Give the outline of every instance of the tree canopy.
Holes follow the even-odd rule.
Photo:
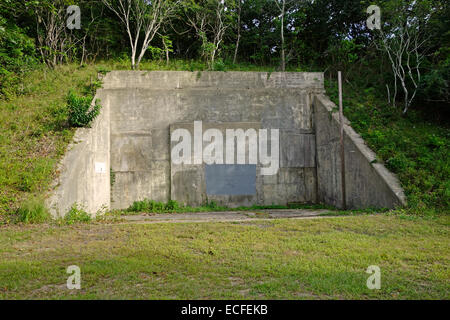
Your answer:
[[[450,45],[449,18],[450,14],[448,1],[436,0],[415,1],[381,0],[377,3],[381,10],[381,30],[369,30],[366,23],[368,16],[366,10],[372,3],[366,0],[174,0],[167,1],[150,0],[35,0],[25,2],[21,0],[4,0],[0,6],[0,74],[2,84],[17,81],[19,75],[32,65],[41,62],[51,67],[75,61],[81,64],[103,59],[128,58],[132,68],[139,68],[140,61],[147,59],[186,59],[203,60],[210,69],[218,69],[225,63],[237,63],[264,66],[271,65],[276,70],[309,70],[324,71],[331,75],[342,69],[347,81],[359,79],[363,84],[388,89],[391,100],[405,101],[405,110],[416,101],[439,103],[448,107],[449,101]],[[71,5],[78,5],[81,11],[81,29],[69,29],[66,24],[68,16],[66,9]]]

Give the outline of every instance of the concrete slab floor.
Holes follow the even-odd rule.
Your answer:
[[[322,215],[332,212],[329,210],[294,209],[282,210],[276,209],[278,210],[265,210],[243,211],[208,212],[188,213],[156,214],[145,214],[124,216],[120,217],[126,222],[141,223],[158,223],[169,222],[173,223],[188,222],[237,222],[249,220],[260,220],[283,219],[294,219],[315,218],[326,217]]]

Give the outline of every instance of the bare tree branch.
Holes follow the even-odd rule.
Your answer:
[[[101,0],[105,5],[116,14],[124,26],[126,30],[129,39],[131,50],[131,65],[133,69],[138,68],[151,42],[160,29],[163,23],[169,19],[181,1],[179,0]],[[143,40],[140,44],[140,37],[143,33]]]

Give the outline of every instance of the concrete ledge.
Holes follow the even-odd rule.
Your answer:
[[[397,206],[406,205],[406,198],[397,177],[386,169],[382,163],[376,163],[376,154],[368,148],[363,139],[350,127],[350,123],[345,117],[344,122],[344,129],[345,135],[344,139],[346,176],[346,200],[348,208],[362,209],[370,207],[383,208],[393,208]],[[313,102],[314,108],[316,131],[318,189],[319,201],[342,208],[341,166],[339,136],[339,116],[335,104],[324,95],[316,95]]]
[[[194,72],[182,71],[112,71],[106,75],[104,83],[104,89],[136,88],[161,89],[176,89],[209,88],[232,89],[254,89],[285,88],[308,89],[319,93],[324,91],[323,84],[323,73],[277,72],[270,73],[266,72],[225,72],[203,71]]]

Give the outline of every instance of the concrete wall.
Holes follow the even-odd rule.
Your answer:
[[[102,106],[100,114],[93,122],[91,128],[83,128],[77,129],[73,141],[69,146],[65,155],[58,166],[58,176],[53,185],[53,189],[51,194],[47,201],[47,205],[51,213],[55,217],[65,216],[70,209],[75,203],[89,213],[94,214],[110,207],[110,137],[109,102],[107,93],[103,90],[98,90],[94,100],[99,99]]]
[[[102,88],[107,89],[171,89],[207,88],[212,89],[216,88],[237,89],[287,89],[291,88],[319,92],[323,92],[323,73],[287,72],[275,72],[271,73],[265,72],[200,72],[156,71],[114,71],[107,74]]]
[[[406,199],[398,179],[381,164],[376,162],[376,154],[368,148],[362,138],[351,128],[348,120],[344,118],[345,177],[346,183],[346,203],[348,208],[354,208],[358,209],[371,207],[378,208],[391,208],[406,204]],[[341,178],[340,133],[339,118],[336,105],[323,95],[316,95],[314,99],[314,110],[316,126],[317,172],[319,201],[328,204],[339,207],[343,205]]]
[[[111,167],[115,175],[115,182],[112,189],[112,208],[127,208],[133,201],[147,198],[159,201],[168,201],[171,197],[191,205],[200,205],[206,198],[203,168],[186,167],[184,175],[178,174],[181,180],[176,183],[170,183],[175,176],[171,169],[169,142],[171,125],[201,121],[211,124],[257,122],[261,128],[280,130],[281,168],[277,176],[271,177],[258,177],[258,192],[257,196],[207,197],[213,200],[233,206],[257,204],[284,204],[297,201],[312,202],[316,201],[314,142],[314,130],[311,95],[323,92],[323,74],[319,73],[209,72],[111,72],[105,80],[104,88],[108,93],[111,103]],[[192,189],[185,182],[190,179],[201,179]],[[184,185],[184,197],[179,193]],[[309,150],[306,158],[304,150]]]
[[[228,172],[228,177],[211,178],[207,179],[207,169],[214,171],[214,165],[200,164],[177,164],[171,163],[171,199],[188,205],[200,205],[208,201],[213,201],[219,204],[231,207],[257,205],[285,204],[295,202],[313,203],[317,202],[316,187],[315,160],[315,143],[314,134],[294,134],[289,131],[281,131],[282,134],[279,139],[280,151],[278,160],[279,166],[278,172],[273,175],[262,175],[262,168],[269,167],[258,162],[253,167],[249,165],[250,139],[245,139],[245,148],[239,151],[235,143],[234,154],[235,161],[233,165],[225,165],[226,153],[224,149],[222,156],[221,165],[217,170],[221,170],[222,165]],[[226,131],[240,129],[244,131],[251,129],[258,133],[261,128],[261,122],[227,122],[223,123],[202,123],[203,132],[209,129],[215,129],[220,131],[225,145]],[[194,127],[193,123],[181,124],[170,125],[171,136],[176,129],[186,129],[193,137]],[[237,193],[233,191],[248,183],[248,179],[255,179],[254,190]],[[237,162],[237,156],[241,151],[244,155],[246,164],[241,169]],[[220,189],[225,190],[218,193],[207,190],[216,189],[222,185],[225,185]],[[203,141],[203,149],[210,143]],[[216,188],[208,188],[208,184],[214,184]],[[178,142],[171,141],[172,149]],[[258,144],[259,135],[255,140],[255,145]],[[190,141],[192,151],[194,142]],[[257,149],[256,154],[261,150]]]
[[[77,203],[93,214],[104,208],[121,209],[129,207],[136,200],[150,199],[163,202],[173,199],[191,205],[198,205],[211,200],[230,206],[261,204],[285,204],[291,202],[324,203],[342,207],[339,147],[339,125],[336,114],[332,112],[335,105],[324,96],[323,73],[209,72],[166,72],[114,71],[105,76],[103,87],[97,94],[103,107],[100,115],[89,129],[78,129],[74,140],[59,167],[60,174],[48,203],[54,216],[65,215],[73,204]],[[206,128],[215,128],[224,131],[228,128],[279,129],[280,167],[276,175],[262,176],[260,165],[243,167],[212,167],[204,164],[174,165],[171,159],[171,133],[177,128],[185,128],[192,131],[194,121],[201,121]],[[362,140],[347,123],[345,129],[347,206],[351,208],[392,207],[406,203],[403,192],[396,178],[380,164],[374,163],[375,154],[367,148]],[[241,182],[247,185],[243,194],[223,194],[215,189],[230,190]],[[211,179],[222,179],[230,181],[217,181],[217,189]],[[253,172],[257,172],[254,181],[249,178]],[[114,179],[111,187],[110,170]]]

